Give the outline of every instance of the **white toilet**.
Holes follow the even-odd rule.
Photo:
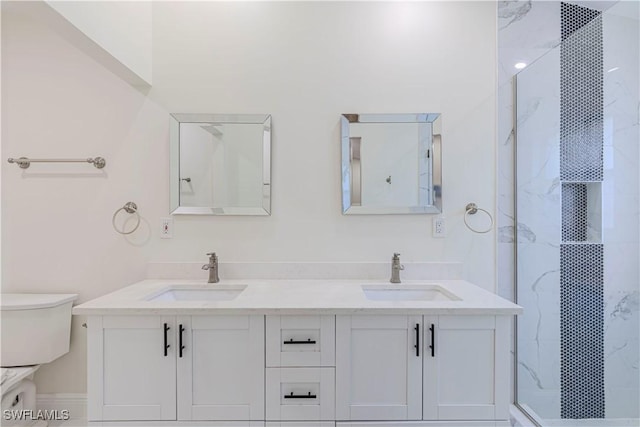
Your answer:
[[[47,426],[47,422],[30,419],[37,417],[35,385],[32,380],[34,374],[41,364],[48,363],[69,352],[71,323],[71,308],[78,294],[1,294],[0,299],[0,311],[1,345],[0,354],[1,378],[0,387],[2,396],[1,405],[2,426],[22,425]],[[13,411],[9,413],[27,415],[24,420],[7,419],[7,411]]]

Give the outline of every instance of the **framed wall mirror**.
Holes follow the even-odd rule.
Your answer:
[[[442,209],[442,192],[441,119],[439,113],[424,113],[420,114],[343,114],[341,118],[342,184],[342,196],[343,214],[411,214],[440,213]]]
[[[171,183],[170,194],[172,214],[233,215],[270,215],[271,173],[270,159],[271,143],[271,115],[171,114],[170,137],[170,177]]]

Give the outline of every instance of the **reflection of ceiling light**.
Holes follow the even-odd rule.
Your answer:
[[[619,67],[614,67],[610,69],[607,71],[609,73],[615,71],[619,69]]]
[[[521,70],[519,69],[524,69],[527,65],[527,64],[523,62],[519,62],[514,65],[515,68]]]

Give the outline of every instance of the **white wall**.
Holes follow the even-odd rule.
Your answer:
[[[464,277],[492,291],[495,285],[495,234],[474,235],[461,223],[465,205],[472,201],[493,212],[495,204],[495,4],[491,2],[359,3],[279,3],[159,2],[153,4],[153,88],[144,96],[56,35],[15,14],[2,13],[2,151],[4,156],[78,157],[102,155],[108,162],[102,173],[87,165],[34,165],[26,173],[2,161],[2,291],[79,292],[82,302],[143,278],[147,261],[206,261],[205,253],[216,250],[222,261],[388,261],[395,250],[403,254],[403,261],[464,261]],[[228,113],[269,113],[273,121],[272,180],[272,215],[268,217],[175,217],[173,240],[159,239],[160,218],[169,212],[169,112]],[[341,216],[340,173],[340,113],[371,113],[440,112],[443,120],[444,204],[449,234],[445,240],[431,238],[431,216]],[[36,379],[41,393],[85,391],[85,330],[74,320],[71,354],[41,369]],[[129,200],[137,202],[143,219],[142,228],[127,239],[111,229],[111,214]]]
[[[152,59],[151,55],[152,37],[152,1],[73,1],[45,0],[47,4],[92,40],[136,74],[140,79],[148,84],[152,84]]]

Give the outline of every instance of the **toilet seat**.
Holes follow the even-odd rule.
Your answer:
[[[7,373],[8,374],[7,378],[0,384],[0,390],[2,390],[2,395],[9,391],[14,386],[24,379],[35,373],[39,369],[40,365],[32,365],[34,366],[18,367],[4,368],[0,368],[0,373],[3,379]]]

